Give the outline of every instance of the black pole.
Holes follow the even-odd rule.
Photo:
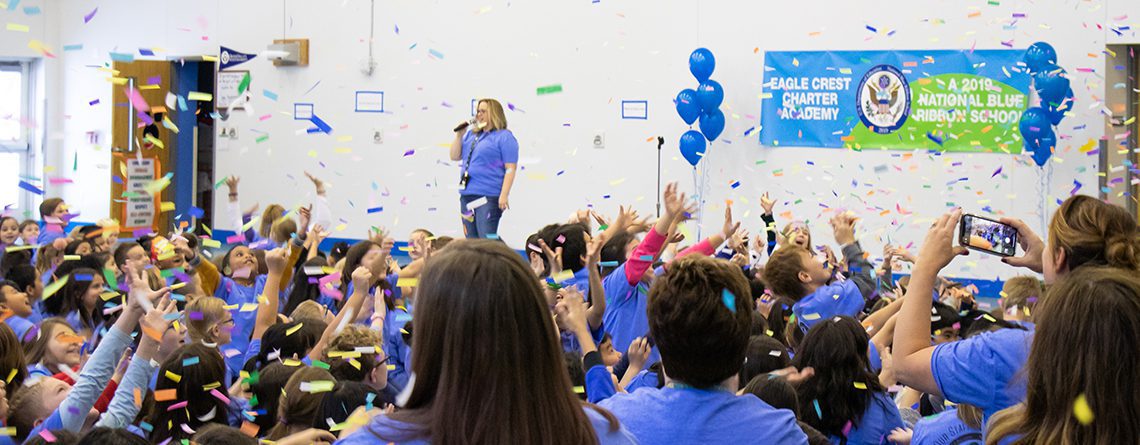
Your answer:
[[[658,150],[657,157],[657,202],[656,206],[657,216],[659,218],[661,214],[661,152],[664,142],[664,138],[658,135],[657,140],[658,144],[657,149]]]

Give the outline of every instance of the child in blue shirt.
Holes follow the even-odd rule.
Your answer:
[[[642,444],[702,443],[723,444],[806,444],[807,440],[791,411],[776,409],[752,395],[737,396],[737,378],[748,344],[753,312],[749,285],[737,266],[701,255],[690,255],[674,261],[650,290],[647,308],[650,334],[659,349],[667,383],[663,389],[642,388],[632,393],[615,394],[613,383],[576,312],[575,302],[560,301],[559,320],[564,327],[577,333],[587,353],[583,366],[587,369],[586,384],[590,399],[605,398],[597,404],[611,411]]]
[[[867,345],[870,339],[861,324],[852,318],[840,316],[820,321],[809,330],[795,355],[795,366],[800,369],[813,368],[816,374],[798,387],[799,402],[802,420],[829,437],[833,444],[883,444],[892,430],[905,426],[893,401],[887,394],[877,375],[871,371]]]
[[[872,277],[874,268],[867,259],[854,234],[855,216],[849,213],[841,213],[832,218],[830,222],[833,228],[836,241],[842,245],[849,276],[845,277],[830,264],[813,256],[810,251],[794,243],[789,243],[774,252],[765,267],[764,279],[774,294],[787,298],[795,302],[792,308],[801,329],[806,332],[814,323],[839,315],[856,316],[864,307],[866,300],[872,296],[876,288],[876,283]]]

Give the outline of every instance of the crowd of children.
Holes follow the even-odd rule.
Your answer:
[[[212,239],[206,227],[185,226],[174,232],[119,239],[120,228],[111,220],[65,232],[74,212],[58,197],[42,201],[39,222],[0,217],[0,444],[248,444],[373,443],[570,444],[754,443],[759,444],[1140,444],[1140,385],[1133,371],[1140,363],[1140,247],[1135,218],[1126,211],[1087,196],[1072,196],[1051,216],[1045,240],[1016,218],[1001,219],[1016,229],[1023,254],[1002,261],[1027,273],[1006,281],[999,307],[986,311],[969,288],[940,277],[941,270],[966,249],[954,244],[961,211],[936,217],[915,255],[888,244],[879,258],[864,251],[857,214],[830,211],[831,238],[822,241],[800,220],[777,227],[771,197],[762,196],[763,214],[751,238],[728,206],[720,229],[705,239],[689,240],[680,233],[697,208],[674,183],[664,188],[661,215],[653,222],[624,207],[611,219],[589,210],[538,229],[516,251],[497,239],[451,240],[420,228],[408,235],[407,261],[396,262],[391,234],[374,229],[365,240],[321,250],[333,220],[324,182],[310,175],[317,197],[311,206],[242,209],[236,176],[225,180],[235,237]],[[898,276],[902,261],[913,263],[908,277]]]

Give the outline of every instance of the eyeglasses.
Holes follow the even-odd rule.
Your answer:
[[[235,320],[232,318],[219,322],[219,325],[231,324],[231,325],[235,324]]]

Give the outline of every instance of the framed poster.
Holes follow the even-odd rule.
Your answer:
[[[249,71],[219,71],[217,74],[215,96],[215,107],[218,109],[226,108],[241,96],[239,92],[239,87]],[[243,105],[240,103],[233,107],[233,109],[244,109]]]

